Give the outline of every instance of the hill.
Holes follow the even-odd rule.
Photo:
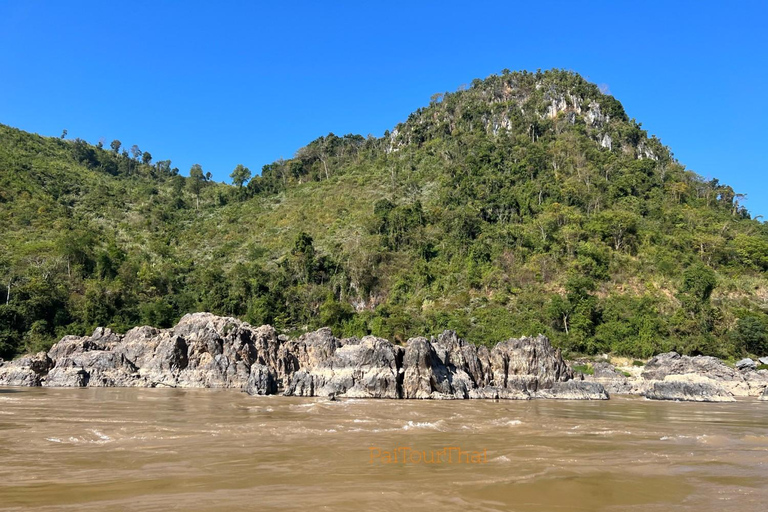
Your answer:
[[[85,334],[99,324],[121,331],[141,323],[169,327],[185,313],[205,310],[297,332],[329,324],[337,335],[372,334],[396,340],[450,328],[477,344],[492,344],[509,337],[543,333],[567,351],[585,353],[613,352],[639,358],[668,350],[725,357],[768,352],[768,226],[750,218],[733,189],[717,180],[705,181],[675,160],[671,151],[628,116],[620,103],[574,73],[556,70],[532,73],[504,71],[456,92],[434,95],[430,103],[381,138],[328,134],[300,149],[294,158],[265,165],[259,175],[238,185],[215,184],[197,167],[189,178],[180,176],[169,161],[154,163],[148,153],[92,146],[83,141],[45,138],[0,126],[0,298],[0,353],[5,357],[47,346],[64,334]]]

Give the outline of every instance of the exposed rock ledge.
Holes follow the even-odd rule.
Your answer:
[[[755,369],[757,365],[737,364],[734,369],[717,358],[706,356],[682,356],[674,351],[658,355],[647,362],[643,368],[624,368],[618,371],[613,365],[603,362],[592,365],[593,375],[584,376],[585,381],[600,383],[612,394],[631,394],[642,395],[649,399],[712,402],[732,402],[737,397],[759,396],[761,400],[768,400],[768,371]]]
[[[292,340],[278,335],[271,326],[254,327],[240,320],[203,313],[185,315],[174,328],[161,330],[150,327],[137,327],[122,335],[101,327],[88,337],[66,336],[48,351],[0,364],[0,386],[83,387],[87,386],[239,388],[253,395],[283,394],[291,396],[334,396],[356,398],[477,399],[482,398],[505,399],[553,398],[558,399],[607,399],[608,395],[601,384],[573,379],[573,371],[544,336],[508,340],[490,348],[473,346],[449,330],[434,339],[412,338],[402,347],[376,337],[337,339],[327,327]]]

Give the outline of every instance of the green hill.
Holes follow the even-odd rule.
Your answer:
[[[512,336],[544,333],[565,350],[582,353],[613,352],[639,358],[670,349],[729,357],[768,352],[768,225],[751,219],[731,187],[687,171],[660,142],[627,116],[621,104],[575,74],[563,71],[511,73],[506,70],[454,93],[439,94],[382,138],[327,135],[298,150],[294,158],[265,165],[260,174],[241,186],[213,183],[198,169],[193,178],[181,177],[168,161],[153,164],[149,153],[91,146],[83,141],[45,138],[0,125],[0,354],[5,357],[43,347],[65,334],[82,334],[101,324],[121,330],[140,324],[169,326],[186,312],[207,310],[294,332],[330,324],[339,335],[373,334],[397,340],[450,328],[475,343],[493,343]]]

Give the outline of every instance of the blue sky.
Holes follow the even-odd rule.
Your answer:
[[[118,140],[152,153],[156,160],[168,158],[185,173],[196,162],[222,182],[239,162],[256,171],[279,157],[291,157],[299,147],[327,132],[381,135],[428,101],[432,93],[450,91],[503,69],[569,68],[606,87],[650,133],[659,136],[685,166],[708,178],[715,177],[748,195],[747,206],[753,215],[768,215],[768,35],[768,1],[711,2],[498,2],[359,2],[174,2],[166,1],[138,2],[0,0],[0,122],[44,135],[60,136],[62,130],[91,142]]]

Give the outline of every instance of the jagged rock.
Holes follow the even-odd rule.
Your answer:
[[[249,377],[245,389],[246,392],[251,395],[271,395],[276,394],[278,390],[277,385],[277,376],[274,369],[258,363],[254,363],[251,367]]]
[[[40,352],[34,355],[27,356],[11,361],[3,362],[0,366],[0,386],[15,386],[36,387],[41,385],[42,380],[51,368],[52,362],[45,352]]]
[[[314,365],[293,374],[285,391],[285,395],[302,396],[337,396],[359,398],[401,398],[399,365],[402,358],[402,349],[381,338],[367,336],[360,340],[353,338],[342,340],[333,340],[329,330],[323,330],[304,337],[304,346],[295,346],[295,353],[309,361],[314,361]]]
[[[83,337],[73,336],[65,336],[49,350],[48,356],[51,360],[56,361],[76,353],[81,353],[94,350],[108,351],[113,349],[121,342],[121,336],[114,333],[111,329],[100,327],[95,329],[92,335]]]
[[[562,382],[555,382],[550,388],[538,390],[535,394],[535,398],[543,398],[572,400],[609,400],[609,395],[603,385],[597,382],[593,382],[573,380]]]
[[[148,366],[153,358],[155,349],[160,341],[161,331],[155,328],[147,326],[141,326],[129,330],[123,337],[122,341],[114,348],[114,352],[124,355],[128,360],[132,361],[134,365],[140,368]]]
[[[674,351],[656,356],[647,363],[641,376],[645,381],[664,380],[668,376],[690,376],[690,380],[708,379],[715,385],[721,386],[735,396],[744,396],[757,395],[762,388],[754,378],[748,379],[744,373],[726,365],[720,360],[714,357],[706,356],[682,356]]]
[[[135,382],[138,377],[135,366],[121,354],[110,351],[100,350],[92,350],[84,352],[75,352],[68,356],[58,359],[53,367],[43,381],[43,386],[50,387],[81,387],[85,386],[96,387],[130,387],[136,384]]]
[[[50,371],[44,383],[45,387],[84,387],[88,385],[89,379],[89,375],[87,371],[81,367],[73,367],[57,366]]]
[[[331,329],[323,328],[316,331],[305,334],[296,340],[290,341],[286,340],[280,346],[277,358],[277,374],[283,388],[289,388],[292,375],[303,368],[312,368],[331,357],[335,350],[341,346],[340,341],[332,335]]]
[[[755,370],[759,364],[750,358],[744,358],[735,363],[735,367],[739,370]]]
[[[277,352],[277,338],[273,328],[267,326],[257,329],[234,318],[216,316],[209,313],[197,313],[184,316],[173,329],[174,335],[183,339],[187,350],[186,363],[182,357],[177,358],[178,375],[176,385],[182,387],[243,388],[247,385],[251,367],[254,363],[274,365]],[[176,350],[182,345],[177,340],[171,349]]]
[[[551,388],[555,383],[573,379],[573,371],[562,358],[560,351],[553,348],[545,336],[540,335],[536,338],[526,337],[518,339],[511,339],[496,345],[491,351],[491,361],[494,376],[493,385],[515,390],[524,388],[531,392]],[[502,382],[502,377],[506,372],[506,381]]]
[[[0,365],[0,385],[41,385],[51,387],[120,386],[218,387],[242,389],[251,394],[273,394],[283,391],[285,395],[369,398],[417,398],[450,399],[480,398],[527,399],[534,397],[559,398],[593,398],[605,391],[600,386],[581,382],[561,386],[574,375],[545,337],[511,339],[490,348],[471,345],[451,331],[446,331],[436,338],[412,338],[404,348],[372,336],[338,340],[327,327],[293,340],[279,336],[271,326],[254,327],[234,318],[215,316],[207,312],[185,315],[171,330],[139,326],[122,336],[104,328],[96,329],[91,336],[65,336],[47,352]]]
[[[712,382],[692,382],[680,380],[667,380],[653,382],[645,392],[646,398],[654,400],[668,400],[685,401],[708,402],[731,402],[735,401],[733,394],[723,387]]]

